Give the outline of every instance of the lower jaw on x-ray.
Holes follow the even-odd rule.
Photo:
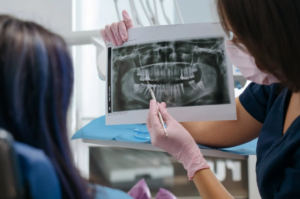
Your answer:
[[[211,38],[209,39],[198,39],[174,41],[167,41],[116,48],[112,50],[112,54],[111,75],[111,85],[112,91],[111,95],[112,107],[112,112],[148,109],[151,98],[149,87],[153,89],[158,102],[165,102],[168,107],[198,106],[205,105],[226,104],[230,103],[227,79],[226,63],[223,38]]]

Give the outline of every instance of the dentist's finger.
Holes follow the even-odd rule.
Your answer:
[[[119,34],[124,42],[128,41],[128,35],[126,26],[124,21],[120,21],[118,24],[119,32]]]
[[[117,46],[117,43],[114,37],[112,32],[111,27],[110,25],[106,25],[105,28],[106,33],[108,36],[110,40],[113,44],[115,46]]]
[[[119,27],[117,22],[115,22],[111,24],[111,29],[114,37],[118,45],[122,45],[123,43],[123,42],[120,35],[119,34]]]
[[[150,103],[149,105],[149,111],[146,122],[147,128],[149,132],[151,128],[152,128],[150,118]]]
[[[147,118],[146,123],[148,131],[152,128],[150,120],[150,115],[149,112]]]
[[[100,33],[104,41],[107,42],[107,41],[110,42],[110,40],[105,30],[106,29],[102,29],[101,28]]]
[[[165,102],[162,102],[161,104],[165,109],[167,106]]]
[[[123,10],[122,15],[123,19],[127,29],[134,28],[133,20],[132,19],[126,10]]]
[[[160,122],[157,109],[156,102],[157,101],[151,100],[150,102],[150,106],[149,115],[151,127],[153,128],[156,133],[164,134],[162,133],[164,133],[162,125]]]

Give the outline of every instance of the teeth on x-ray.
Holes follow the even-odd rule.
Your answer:
[[[194,80],[191,81],[189,81],[189,83],[192,87],[194,90],[200,89],[199,88]]]
[[[145,96],[147,93],[148,89],[147,88],[147,84],[142,84],[144,83],[140,84],[140,89],[144,94]]]
[[[138,94],[150,95],[150,88],[152,88],[152,89],[155,94],[157,98],[157,99],[161,99],[164,95],[174,97],[176,98],[177,97],[184,93],[184,89],[183,84],[177,84],[173,85],[169,84],[153,85],[149,85],[142,83],[140,84],[134,84],[134,91],[137,95]]]
[[[197,70],[197,68],[193,66],[186,67],[182,68],[180,68],[176,66],[169,66],[167,67],[159,65],[160,66],[154,66],[149,69],[150,68],[137,68],[136,73],[140,78],[139,80],[142,81],[164,81],[171,81],[186,80],[195,78],[194,74]]]
[[[230,103],[227,81],[226,61],[224,50],[224,38],[210,38],[208,39],[198,39],[174,41],[166,41],[143,44],[121,47],[113,49],[113,55],[112,67],[114,67],[111,80],[114,93],[112,95],[113,111],[119,111],[145,109],[149,108],[149,101],[151,98],[150,88],[152,88],[157,100],[167,102],[167,106],[177,107],[180,106],[194,106],[210,104],[219,104]]]
[[[180,85],[182,93],[184,93],[184,87],[182,82]]]
[[[205,89],[205,86],[202,81],[201,81],[197,83],[197,86],[201,89]]]
[[[195,77],[193,71],[192,67],[189,67],[188,70],[189,77],[188,75],[189,79],[191,79]]]
[[[140,68],[135,69],[137,70],[137,76],[141,76],[141,72]]]
[[[140,81],[145,81],[145,70],[141,70]]]
[[[181,80],[185,80],[189,79],[188,76],[188,74],[187,74],[185,69],[181,69],[181,74],[180,78]]]
[[[145,90],[144,95],[150,94],[150,91],[148,86],[150,86],[146,84],[145,86],[146,86]]]
[[[150,80],[150,75],[148,70],[146,70],[145,73],[145,79],[146,81],[150,81],[151,79]]]

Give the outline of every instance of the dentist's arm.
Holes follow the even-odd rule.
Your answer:
[[[262,124],[252,117],[244,108],[240,102],[239,98],[236,98],[236,102],[237,120],[229,121],[221,121],[187,122],[181,123],[184,128],[190,133],[197,143],[202,145],[214,147],[229,147],[239,145],[250,141],[258,137]]]
[[[187,122],[181,123],[183,127],[187,129],[190,133],[197,143],[208,146],[215,147],[229,147],[239,145],[247,142],[257,138],[261,128],[262,124],[252,117],[244,108],[241,104],[238,98],[236,98],[236,102],[237,120],[233,121],[223,121]],[[134,27],[133,22],[131,18],[126,10],[122,11],[123,21],[113,23],[110,25],[106,25],[105,29],[101,29],[101,35],[105,41],[111,41],[115,45],[121,45],[128,40],[128,35],[127,30]]]
[[[187,171],[189,179],[194,181],[195,184],[203,199],[231,199],[233,198],[223,186],[216,178],[210,169],[200,150],[192,137],[186,129],[169,115],[164,105],[159,105],[159,109],[164,120],[167,126],[168,137],[164,139],[164,131],[159,119],[155,100],[151,100],[150,105],[150,109],[147,121],[147,127],[151,137],[151,141],[154,146],[161,148],[176,158],[180,162],[182,163],[184,167]]]

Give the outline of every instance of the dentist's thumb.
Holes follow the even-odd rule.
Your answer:
[[[127,29],[134,28],[133,20],[132,19],[126,10],[123,10],[122,15],[123,19]]]

